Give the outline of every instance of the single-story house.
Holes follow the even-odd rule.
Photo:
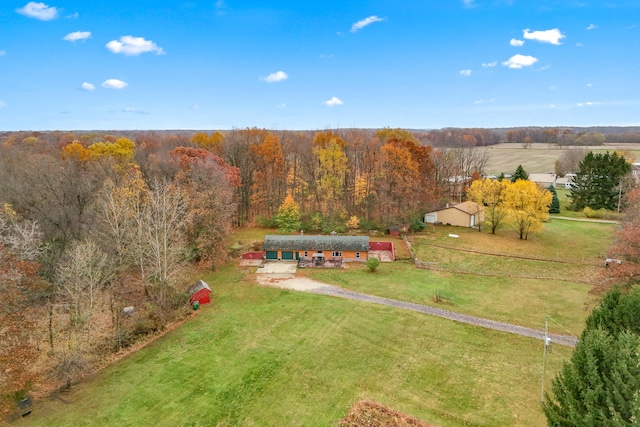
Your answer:
[[[299,260],[302,258],[311,259],[330,258],[337,259],[339,258],[346,262],[360,261],[364,262],[368,260],[369,244],[369,236],[333,236],[320,235],[316,236],[310,235],[266,235],[262,246],[266,260]]]
[[[188,291],[191,296],[190,299],[190,304],[193,304],[196,300],[201,305],[210,303],[210,296],[211,290],[208,284],[201,279],[190,287]]]
[[[556,174],[552,173],[530,173],[529,176],[529,180],[538,184],[546,188],[550,186],[556,186],[556,182],[557,178]]]
[[[439,223],[444,224],[465,227],[474,227],[484,220],[484,208],[480,206],[476,203],[471,201],[467,201],[462,203],[451,205],[448,204],[444,207],[425,214],[424,219],[425,223],[435,224]]]

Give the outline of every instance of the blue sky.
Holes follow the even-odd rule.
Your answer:
[[[3,0],[0,4],[0,130],[228,129],[251,126],[272,129],[380,128],[385,126],[411,128],[547,126],[640,125],[640,0],[528,0],[296,1],[245,1],[235,0],[191,1],[53,0],[42,2]]]

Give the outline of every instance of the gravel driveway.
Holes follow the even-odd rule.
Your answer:
[[[459,322],[537,339],[544,340],[544,331],[472,316],[454,312],[434,307],[364,294],[348,290],[335,286],[322,283],[306,278],[299,278],[292,274],[262,274],[257,276],[260,284],[286,289],[294,290],[343,298],[390,306],[410,310]],[[552,343],[574,348],[578,340],[572,336],[548,333]]]

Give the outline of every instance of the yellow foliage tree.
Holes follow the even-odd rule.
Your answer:
[[[61,153],[61,157],[65,160],[74,160],[79,162],[83,162],[89,159],[91,152],[83,145],[77,141],[68,144],[63,147]]]
[[[358,217],[354,215],[350,217],[346,224],[347,227],[353,230],[357,230],[359,227],[359,221]]]
[[[497,229],[502,225],[507,217],[509,212],[504,203],[505,200],[506,188],[511,183],[505,180],[502,181],[487,178],[480,180],[475,180],[467,191],[467,198],[484,208],[484,223],[491,229],[491,233],[495,234]]]
[[[508,210],[514,229],[518,232],[520,239],[527,240],[529,232],[536,232],[542,230],[544,221],[548,220],[548,212],[552,197],[551,192],[528,180],[517,180],[516,182],[507,184],[504,195],[504,207]]]
[[[323,204],[323,213],[328,213],[333,211],[339,207],[343,193],[343,185],[347,171],[347,165],[348,161],[345,152],[346,142],[339,136],[329,131],[327,132],[320,132],[315,135],[313,142],[313,152],[319,162],[317,172],[317,197]]]
[[[98,142],[91,145],[88,148],[91,157],[95,159],[108,156],[114,159],[118,163],[122,165],[126,164],[130,165],[133,161],[135,154],[135,143],[128,138],[122,137],[113,142]]]
[[[215,132],[210,135],[204,132],[198,132],[192,136],[191,140],[196,146],[200,147],[217,154],[222,154],[222,143],[224,140],[224,136],[219,132]]]

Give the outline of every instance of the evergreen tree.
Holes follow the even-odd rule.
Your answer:
[[[547,188],[552,194],[552,200],[550,205],[549,206],[549,213],[552,214],[556,214],[560,213],[560,204],[559,200],[555,186],[552,184]]]
[[[596,210],[603,208],[609,210],[616,210],[619,201],[625,193],[622,183],[623,177],[631,172],[631,166],[624,158],[616,153],[597,153],[589,152],[579,165],[579,170],[571,185],[572,209],[581,210],[586,206]]]
[[[523,169],[522,165],[518,165],[518,166],[515,171],[511,178],[511,182],[515,182],[520,179],[523,180],[528,180],[529,178],[529,174]]]
[[[640,419],[640,364],[637,359],[640,348],[640,291],[636,288],[625,294],[619,289],[615,289],[606,294],[600,306],[588,317],[586,327],[575,349],[570,362],[565,362],[559,375],[554,379],[552,384],[553,398],[546,394],[543,407],[549,426],[632,426],[637,424]]]

